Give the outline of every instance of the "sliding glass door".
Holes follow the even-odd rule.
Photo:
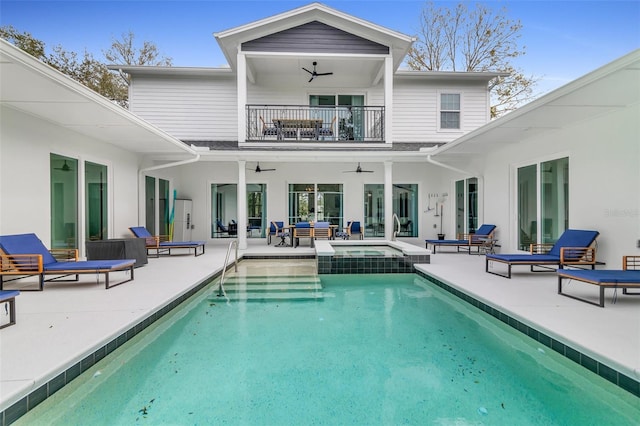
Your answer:
[[[385,212],[384,203],[384,184],[364,184],[364,227],[365,237],[384,237],[384,216]]]
[[[247,237],[265,237],[266,227],[266,184],[247,184]]]
[[[85,207],[86,221],[86,239],[91,240],[102,240],[108,238],[108,205],[107,166],[90,162],[85,162],[85,183],[86,203]]]
[[[327,221],[331,224],[342,228],[343,224],[343,184],[317,184],[309,183],[307,184],[289,184],[289,223],[294,224],[301,221]]]
[[[237,194],[237,184],[215,183],[211,185],[211,238],[233,237],[237,236],[237,207],[238,203]]]
[[[416,237],[418,228],[417,226],[418,204],[418,184],[393,184],[393,212],[398,216],[400,223],[400,231],[398,236],[411,237]]]
[[[77,239],[78,231],[78,161],[75,159],[55,154],[50,154],[50,161],[51,231],[51,248],[79,248]]]

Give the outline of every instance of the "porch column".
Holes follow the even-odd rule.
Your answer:
[[[385,143],[390,144],[393,142],[392,127],[393,122],[392,118],[393,114],[393,62],[392,57],[390,56],[385,58],[384,68],[385,66],[384,79],[384,97],[385,101],[384,132]]]
[[[393,186],[392,169],[393,163],[390,161],[384,161],[384,201],[385,223],[385,230],[384,235],[386,240],[391,240],[393,233],[394,224],[393,221]]]
[[[247,80],[246,57],[243,52],[239,51],[237,57],[237,96],[238,142],[241,143],[246,142],[246,120],[247,122],[246,113],[247,91]]]
[[[246,180],[246,160],[238,160],[238,184],[237,197],[238,195],[237,204],[237,215],[238,219],[237,227],[238,249],[247,249],[247,203]]]

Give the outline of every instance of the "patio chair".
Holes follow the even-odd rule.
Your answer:
[[[297,222],[293,230],[293,243],[295,249],[299,244],[299,238],[310,238],[310,247],[313,247],[314,229],[311,227],[309,222]]]
[[[205,250],[205,241],[193,241],[175,242],[169,240],[169,236],[165,235],[153,236],[143,225],[129,228],[136,238],[144,238],[146,242],[147,254],[151,256],[151,252],[155,251],[155,257],[160,257],[161,254],[171,255],[171,249],[187,249],[189,253],[192,248],[194,252],[194,256],[198,256],[204,254]]]
[[[278,237],[282,238],[278,245],[286,245],[286,238],[290,235],[286,228],[284,228],[284,222],[280,221],[271,221],[269,230],[267,240],[268,245],[271,244],[271,240],[272,236],[277,238]]]
[[[326,221],[322,221],[322,222],[319,221],[314,224],[313,235],[314,239],[322,238],[331,239],[332,234],[331,232],[330,223]]]
[[[260,122],[261,120],[262,130],[262,135],[264,139],[264,137],[273,136],[278,136],[278,130],[275,126],[271,125],[267,125],[263,117],[259,116]]]
[[[584,270],[582,269],[570,270],[563,269],[558,271],[558,294],[594,305],[604,307],[604,293],[606,288],[614,288],[614,293],[613,303],[615,303],[617,294],[617,289],[621,288],[624,295],[640,295],[640,293],[632,293],[627,290],[633,288],[640,289],[640,256],[623,256],[622,263],[622,270]],[[563,292],[563,279],[578,281],[594,285],[599,286],[599,299],[598,303],[573,295]]]
[[[497,275],[507,278],[511,278],[511,266],[524,265],[530,266],[531,272],[538,272],[555,271],[551,266],[558,266],[559,270],[565,266],[590,267],[595,270],[596,258],[596,249],[592,246],[600,233],[596,231],[567,229],[553,245],[547,244],[530,244],[530,254],[487,254],[485,271]],[[507,265],[507,274],[490,271],[489,264],[500,263]],[[534,265],[543,269],[534,271]]]
[[[364,235],[363,230],[359,221],[349,221],[344,231],[336,233],[336,237],[345,239],[349,239],[355,235],[359,237],[359,239],[363,239]]]
[[[436,254],[436,247],[456,247],[458,252],[462,250],[466,251],[468,254],[472,254],[472,248],[476,247],[478,255],[480,253],[480,249],[485,245],[487,240],[492,240],[496,229],[496,225],[490,224],[483,224],[474,233],[464,234],[458,234],[457,239],[447,240],[432,240],[434,239],[425,240],[427,250],[431,244],[433,247],[433,254]]]
[[[59,281],[79,281],[79,274],[104,274],[106,290],[134,279],[134,266],[137,259],[100,260],[78,261],[78,249],[58,249],[48,250],[34,233],[0,236],[0,290],[4,290],[4,283],[29,277],[37,276],[39,280],[38,292],[44,289],[44,282]],[[129,278],[116,284],[110,284],[109,277],[110,272],[129,271]],[[45,280],[45,275],[52,275],[52,278]],[[75,275],[75,279],[63,279]],[[5,277],[11,277],[8,281]]]

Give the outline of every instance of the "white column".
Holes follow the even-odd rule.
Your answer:
[[[237,198],[238,220],[237,228],[238,248],[241,249],[247,249],[247,202],[246,179],[246,160],[238,160],[238,188],[237,192],[238,200]]]
[[[237,101],[238,133],[238,142],[241,143],[246,141],[246,120],[247,84],[247,78],[246,59],[245,54],[239,51],[237,57]]]
[[[393,233],[393,229],[394,225],[393,220],[393,188],[392,169],[393,163],[390,161],[384,161],[384,201],[385,223],[385,231],[384,235],[386,240],[391,240]]]
[[[389,144],[393,142],[393,135],[392,131],[393,123],[393,77],[394,79],[393,70],[393,61],[391,55],[385,58],[384,88],[385,110],[385,133],[384,131],[385,143]]]

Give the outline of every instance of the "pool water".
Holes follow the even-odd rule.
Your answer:
[[[384,245],[377,246],[371,245],[337,245],[332,245],[336,256],[362,257],[377,256],[403,256],[403,252],[392,247]]]
[[[170,424],[315,425],[435,424],[476,425],[571,425],[594,424],[621,425],[636,424],[640,416],[639,399],[452,296],[415,274],[322,276],[322,298],[300,301],[283,298],[259,303],[224,301],[214,288],[204,290],[186,303],[186,307],[165,317],[23,417],[17,424],[101,425]]]

